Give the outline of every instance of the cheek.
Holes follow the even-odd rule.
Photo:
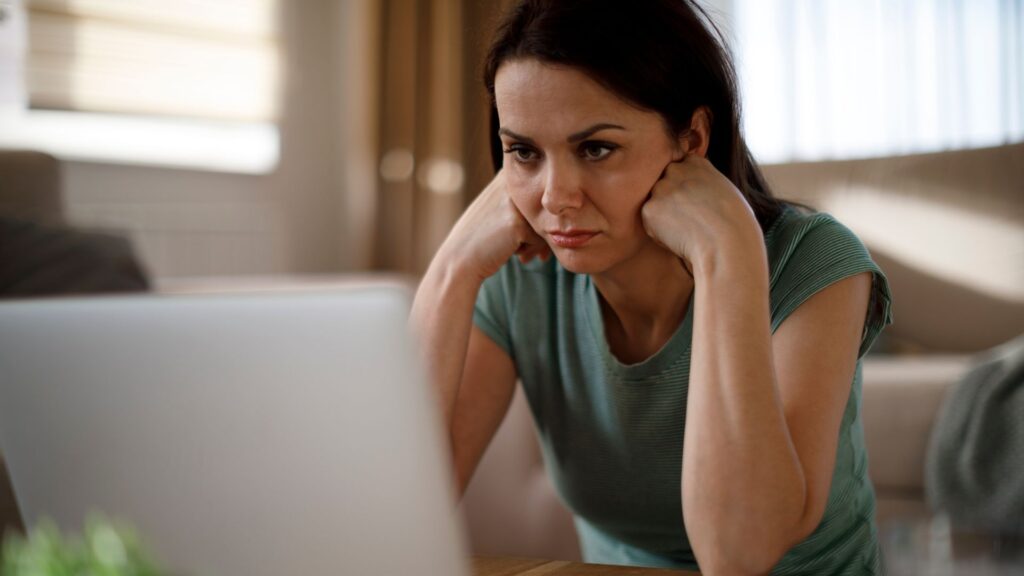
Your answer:
[[[623,189],[628,191],[624,196],[637,213],[647,200],[651,190],[660,179],[662,174],[671,161],[671,157],[665,152],[660,150],[645,155],[642,161],[632,170],[628,180],[622,183]]]
[[[632,227],[639,221],[641,209],[647,198],[654,181],[649,183],[647,178],[641,174],[631,173],[627,175],[621,175],[608,183],[607,189],[612,193],[604,195],[603,211],[607,214],[615,216],[619,226]]]
[[[602,179],[601,194],[592,196],[592,201],[605,218],[613,237],[630,245],[634,242],[646,239],[647,235],[642,222],[641,210],[649,195],[651,189],[660,177],[665,164],[660,164],[661,158],[654,154],[621,167],[617,170],[605,172]]]

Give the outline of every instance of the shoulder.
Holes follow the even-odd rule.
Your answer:
[[[892,298],[885,274],[873,260],[867,248],[857,235],[831,215],[826,213],[801,211],[787,206],[765,234],[765,243],[769,262],[772,327],[774,331],[799,307],[814,295],[844,279],[868,272],[872,278],[867,327],[862,352],[866,351],[873,339],[884,326],[892,322],[891,302]]]
[[[779,280],[783,270],[795,264],[811,265],[816,267],[835,265],[844,261],[865,264],[871,261],[869,252],[861,240],[848,228],[828,213],[803,211],[793,207],[787,207],[777,218],[765,235],[765,242],[773,284]]]

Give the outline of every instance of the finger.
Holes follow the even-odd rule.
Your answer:
[[[547,261],[550,258],[551,254],[550,248],[545,245],[536,246],[532,251],[531,254],[543,262]]]
[[[531,261],[535,258],[539,258],[541,256],[535,251],[530,251],[517,255],[521,263],[525,264]]]
[[[545,242],[542,252],[540,256],[543,261],[547,261],[552,255],[551,248]]]
[[[522,242],[519,246],[515,253],[523,264],[531,260],[539,254],[539,247],[529,242]]]
[[[524,253],[531,258],[540,256],[544,251],[544,247],[540,246],[530,246]]]
[[[521,241],[515,252],[517,254],[528,254],[537,250],[542,244],[529,240]]]
[[[690,165],[687,160],[693,155],[688,154],[679,160],[671,163],[666,167],[666,176],[677,176],[686,172]]]
[[[705,157],[695,153],[690,153],[685,156],[679,164],[684,164],[689,167],[698,166],[706,167],[713,166],[709,160]]]

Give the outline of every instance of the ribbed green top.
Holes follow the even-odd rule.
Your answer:
[[[660,351],[641,363],[626,365],[615,359],[607,344],[597,291],[590,276],[569,273],[553,259],[522,264],[515,257],[483,284],[477,299],[474,322],[512,357],[535,420],[545,462],[561,497],[574,514],[585,561],[602,563],[698,569],[684,526],[680,486],[691,346],[694,299],[681,325]],[[891,323],[890,296],[887,281],[858,238],[828,214],[806,214],[790,208],[783,212],[765,235],[770,271],[771,326],[773,331],[807,298],[836,281],[868,270],[874,274],[872,296],[860,351],[863,357],[885,324]],[[860,415],[861,373],[859,360],[837,440],[838,450],[827,509],[818,529],[783,558],[772,574],[875,574],[880,572],[873,490],[867,476],[867,458]]]

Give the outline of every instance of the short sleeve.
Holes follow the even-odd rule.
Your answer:
[[[510,356],[514,358],[510,326],[511,312],[511,292],[509,268],[508,262],[499,272],[486,279],[479,290],[474,308],[473,323]]]
[[[793,215],[792,224],[781,230],[776,230],[769,253],[771,272],[771,328],[773,332],[804,302],[816,293],[838,281],[865,272],[871,272],[873,280],[870,299],[858,357],[864,357],[884,328],[892,322],[892,299],[887,279],[859,238],[851,231],[828,214]]]

